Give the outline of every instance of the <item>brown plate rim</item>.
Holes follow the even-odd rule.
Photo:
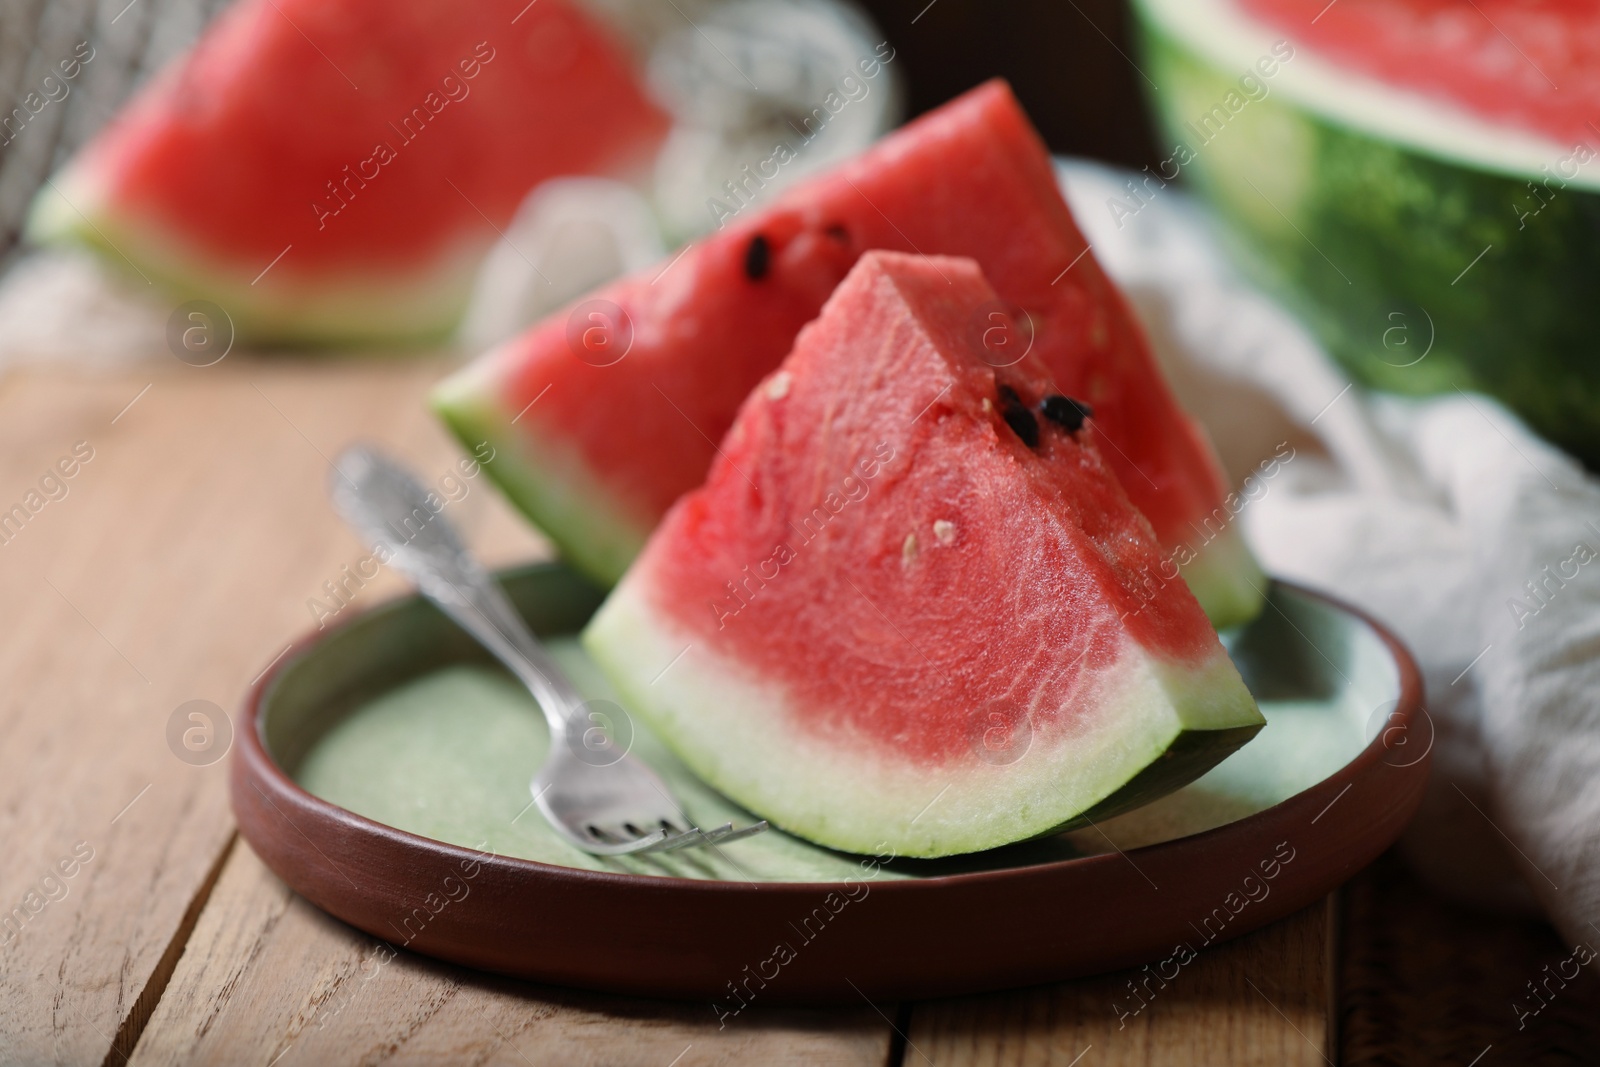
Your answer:
[[[300,656],[371,615],[420,598],[417,594],[398,594],[328,628],[304,633],[249,688],[244,699],[245,729],[237,731],[239,739],[230,767],[235,793],[246,783],[259,789],[262,782],[302,811],[457,862],[470,862],[512,873],[542,874],[615,889],[661,890],[664,884],[686,892],[743,895],[801,890],[824,893],[847,885],[843,881],[747,882],[591,870],[478,851],[400,829],[343,808],[304,789],[269,753],[264,738],[263,704],[274,683]],[[1329,776],[1274,805],[1208,830],[1126,850],[1136,856],[1179,847],[1192,848],[1209,838],[1235,834],[1241,824],[1270,821],[1273,814],[1308,805],[1335,788],[1352,784],[1391,751],[1385,740],[1395,730],[1408,735],[1419,713],[1425,715],[1422,674],[1412,654],[1391,630],[1368,613],[1332,595],[1292,582],[1269,578],[1270,583],[1328,605],[1360,621],[1379,637],[1398,670],[1399,692],[1390,727],[1377,735],[1353,758]],[[1118,851],[980,871],[924,876],[875,884],[872,891],[892,896],[1035,877],[1057,871],[1119,861]],[[500,578],[543,568],[561,568],[560,563],[545,562],[499,569]],[[1431,753],[1416,762],[1426,765]]]

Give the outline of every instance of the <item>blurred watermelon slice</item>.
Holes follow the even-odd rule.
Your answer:
[[[742,400],[775,367],[860,255],[869,248],[975,258],[1003,301],[976,314],[972,326],[997,366],[1014,362],[1031,347],[1056,379],[1057,391],[1089,401],[1108,462],[1170,556],[1166,577],[1181,573],[1217,625],[1243,621],[1259,610],[1264,582],[1224,504],[1229,487],[1202,429],[1179,408],[1126,301],[1097,264],[1061,196],[1046,149],[1006,84],[994,80],[912,123],[847,164],[795,187],[763,211],[735,199],[735,222],[665,264],[608,286],[486,355],[438,387],[434,403],[469,448],[488,440],[502,457],[488,468],[509,495],[580,567],[601,580],[614,583],[676,497],[701,483]]]
[[[260,342],[400,342],[438,337],[452,328],[465,305],[477,265],[529,190],[550,176],[644,168],[668,121],[644,93],[627,55],[602,26],[567,0],[496,0],[467,4],[357,0],[244,0],[223,14],[191,53],[156,77],[68,167],[40,191],[28,228],[33,240],[82,242],[181,297],[210,299],[228,311],[240,336]]]

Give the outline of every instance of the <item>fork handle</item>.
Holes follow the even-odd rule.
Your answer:
[[[370,544],[389,547],[388,564],[406,576],[431,601],[489,651],[531,691],[548,723],[553,740],[565,735],[568,717],[582,705],[584,698],[528,628],[492,576],[471,556],[457,532],[440,511],[429,506],[430,493],[417,483],[405,467],[368,446],[354,446],[340,455],[330,487],[338,509]]]
[[[531,691],[547,721],[553,738],[565,735],[568,716],[582,704],[583,698],[528,627],[493,578],[472,560],[465,568],[435,569],[427,553],[400,553],[392,563],[414,581],[420,591],[489,651]]]

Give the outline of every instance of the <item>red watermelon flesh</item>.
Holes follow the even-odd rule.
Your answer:
[[[1590,124],[1600,116],[1600,84],[1593,73],[1600,68],[1600,9],[1590,0],[1473,0],[1338,0],[1236,0],[1242,10],[1291,35],[1293,41],[1388,84],[1408,88],[1462,108],[1483,118],[1545,135],[1564,144],[1591,144],[1596,131]]]
[[[998,370],[979,357],[970,317],[996,297],[973,260],[872,251],[863,256],[785,361],[744,403],[705,484],[676,503],[585,634],[585,643],[628,700],[705,780],[761,816],[802,837],[843,850],[932,857],[993,847],[1143,803],[1195,778],[1253,735],[1264,721],[1185,583],[1160,579],[1161,551],[1147,520],[1133,507],[1101,449],[1098,419],[1065,418],[1051,373],[1035,355]]]
[[[1058,190],[1048,154],[1007,85],[996,80],[917,120],[855,160],[795,188],[765,209],[747,206],[731,225],[658,268],[613,284],[484,356],[438,389],[435,405],[467,444],[492,441],[502,458],[490,468],[511,497],[578,565],[599,579],[614,583],[674,499],[703,480],[721,437],[750,388],[775,367],[857,258],[868,249],[967,255],[977,260],[1005,302],[1027,310],[1008,330],[998,307],[975,312],[979,333],[990,328],[992,362],[1008,362],[1031,344],[1059,388],[1092,404],[1108,461],[1173,558],[1166,571],[1184,575],[1217,625],[1247,619],[1260,607],[1259,573],[1221,506],[1229,488],[1204,433],[1178,406],[1127,303],[1095,261]]]
[[[461,311],[478,262],[530,188],[555,175],[614,171],[644,162],[665,129],[666,117],[645,95],[626,54],[603,27],[568,0],[495,0],[466,4],[364,0],[243,0],[221,16],[196,47],[143,90],[51,185],[44,187],[30,226],[35,239],[77,239],[102,248],[108,259],[188,296],[214,300],[230,314],[241,333],[257,338],[313,341],[416,338],[448,332]]]

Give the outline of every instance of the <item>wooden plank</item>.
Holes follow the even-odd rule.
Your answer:
[[[244,1048],[307,1063],[391,1057],[402,1062],[665,1063],[883,1063],[892,1053],[889,1026],[873,1011],[771,1011],[720,1032],[706,1009],[561,992],[492,979],[405,955],[378,967],[375,943],[298,901],[240,844],[223,858],[232,831],[222,790],[224,765],[189,766],[167,748],[166,721],[176,705],[199,696],[229,708],[269,659],[312,620],[305,601],[360,550],[323,503],[328,458],[350,437],[375,438],[433,475],[445,472],[456,452],[419,403],[439,364],[253,363],[240,360],[204,370],[164,367],[148,375],[87,378],[38,373],[0,379],[0,511],[19,501],[78,440],[90,443],[94,457],[0,551],[0,600],[20,620],[0,649],[0,718],[12,752],[30,754],[0,786],[0,830],[12,851],[0,883],[7,907],[22,907],[21,934],[0,948],[0,1062],[122,1062],[114,1041],[138,1063],[233,1061]],[[1327,1045],[1325,907],[1233,944],[1206,950],[1121,1030],[1110,1002],[1126,997],[1124,976],[920,1007],[915,1013],[907,1062],[1068,1062],[1093,1043],[1097,1062],[1315,1063]],[[508,561],[540,553],[542,546],[482,483],[453,512],[490,560]],[[82,841],[94,851],[68,878],[42,879]],[[399,586],[388,575],[359,594],[370,602]]]
[[[10,622],[0,646],[0,724],[9,758],[0,785],[0,836],[8,850],[0,875],[0,1063],[99,1063],[115,1039],[136,1037],[182,945],[183,930],[233,830],[224,790],[225,762],[198,767],[177,758],[167,741],[168,719],[180,703],[199,698],[231,709],[251,679],[311,620],[305,601],[358,550],[324,505],[325,454],[356,434],[387,440],[426,471],[443,472],[455,453],[418,401],[441,368],[437,362],[318,364],[232,360],[202,371],[165,360],[146,374],[96,377],[14,372],[0,379],[0,517],[14,505],[38,507],[0,542],[0,601]],[[456,508],[456,516],[501,559],[539,551],[538,541],[481,485]],[[371,599],[394,587],[379,581],[360,595]],[[48,476],[65,459],[71,478]]]
[[[13,859],[0,886],[9,905],[49,898],[0,955],[0,1062],[117,1062],[136,1047],[137,1062],[235,1062],[242,1050],[261,1050],[263,1063],[292,1045],[304,1063],[347,1062],[391,1047],[420,1062],[633,1062],[678,1062],[883,1063],[889,1027],[869,1009],[845,1013],[769,1013],[719,1033],[708,1005],[651,1005],[535,990],[407,957],[387,964],[356,1011],[339,1010],[372,943],[294,898],[240,845],[217,867],[231,834],[221,762],[198,768],[168,748],[167,720],[179,703],[200,697],[231,709],[251,679],[313,618],[306,601],[361,550],[325,505],[328,458],[355,436],[379,441],[437,482],[459,454],[420,403],[439,363],[228,363],[203,370],[161,366],[150,376],[79,379],[60,374],[12,375],[0,388],[0,501],[22,500],[56,458],[82,439],[93,453],[68,482],[67,496],[44,504],[0,550],[0,600],[27,622],[0,647],[0,723],[6,726],[13,776],[0,784],[0,831]],[[452,515],[491,563],[539,555],[545,548],[482,481],[452,506]],[[387,575],[360,591],[359,604],[400,588]],[[63,858],[73,875],[40,881]]]
[[[332,1063],[440,1064],[657,1067],[739,1063],[881,1067],[888,1055],[890,1029],[868,1008],[842,1010],[752,1009],[720,1031],[708,1005],[632,1000],[545,988],[486,976],[403,952],[394,956],[378,941],[324,915],[287,890],[242,842],[236,847],[163,1000],[132,1057],[132,1067],[168,1063],[233,1064],[247,1048],[255,1061],[280,1067]]]
[[[1442,899],[1422,885],[1393,851],[1362,873],[1345,890],[1345,924],[1340,949],[1341,1062],[1352,1067],[1426,1067],[1437,1064],[1546,1064],[1595,1062],[1600,1044],[1600,974],[1582,962],[1600,949],[1600,935],[1566,944],[1546,922],[1532,914],[1499,914],[1467,907]]]
[[[1313,1067],[1334,1062],[1331,999],[1333,898],[1236,941],[1205,948],[1167,980],[1141,969],[1056,985],[985,996],[922,1004],[915,1006],[904,1063],[960,1067],[1063,1067],[1081,1062],[1086,1067],[1155,1067],[1181,1063],[1193,1067]],[[995,936],[1026,935],[999,922]],[[1110,921],[1090,916],[1077,921]]]

